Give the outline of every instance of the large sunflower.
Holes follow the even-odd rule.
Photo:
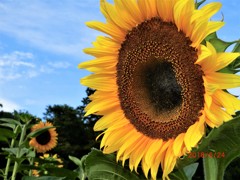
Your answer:
[[[36,137],[32,138],[29,143],[29,145],[35,148],[37,152],[42,153],[43,153],[50,150],[56,146],[57,144],[57,137],[58,135],[56,131],[56,128],[50,128]],[[34,125],[31,129],[32,132],[45,127],[52,126],[53,126],[52,123],[48,122],[42,122],[42,121],[37,124]]]
[[[198,143],[205,134],[205,126],[216,127],[231,119],[236,110],[240,109],[240,101],[224,90],[240,86],[240,77],[236,75],[221,73],[219,71],[238,57],[240,53],[217,53],[213,46],[209,42],[203,43],[205,37],[219,29],[225,24],[221,22],[208,20],[221,8],[221,3],[210,3],[196,10],[194,0],[114,0],[115,4],[109,4],[105,0],[101,0],[101,11],[106,19],[106,23],[96,21],[87,23],[88,27],[107,33],[107,37],[99,36],[93,44],[94,48],[88,48],[83,51],[96,57],[96,59],[82,63],[78,66],[94,73],[81,79],[81,83],[97,91],[89,98],[93,101],[86,107],[87,115],[94,113],[103,116],[94,126],[95,131],[105,130],[101,143],[104,153],[117,152],[117,160],[122,160],[123,165],[129,158],[129,167],[136,170],[140,162],[144,173],[147,178],[150,169],[152,178],[156,179],[160,163],[163,170],[162,179],[166,179],[175,166],[177,158],[189,153]]]

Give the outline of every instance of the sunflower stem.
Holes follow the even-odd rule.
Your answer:
[[[23,124],[22,131],[20,137],[20,139],[18,145],[18,150],[16,156],[17,161],[20,157],[21,149],[22,149],[21,146],[23,141],[26,134],[26,130],[27,124],[25,124],[24,126]],[[17,172],[19,165],[19,161],[18,163],[15,159],[14,167],[12,175],[11,180],[15,180],[16,178]]]
[[[4,180],[7,180],[8,178],[9,167],[11,163],[11,160],[9,156],[8,157],[8,158],[5,170],[4,176]],[[13,137],[11,141],[10,148],[13,148],[15,143],[15,137]],[[20,126],[19,125],[15,127],[17,128],[14,129],[14,136],[16,134]]]
[[[215,158],[209,157],[205,157],[207,158],[203,158],[203,162],[204,174],[204,179],[207,180],[222,180],[222,177],[221,179],[217,179],[219,178],[218,173],[218,166],[217,159]]]
[[[29,159],[30,165],[33,165],[34,163],[34,158],[36,157],[30,157]],[[29,172],[29,176],[32,176],[32,169],[30,169]],[[36,153],[35,150],[36,149],[33,149],[34,155]]]

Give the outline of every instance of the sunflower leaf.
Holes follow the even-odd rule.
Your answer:
[[[217,173],[217,178],[221,179],[223,176],[226,168],[231,162],[231,161],[240,156],[240,117],[236,117],[230,121],[225,123],[218,128],[216,128],[212,129],[208,136],[204,137],[198,147],[199,148],[193,148],[193,150],[186,156],[178,160],[177,167],[180,168],[184,167],[196,161],[197,159],[202,158],[211,158],[215,160],[213,161],[216,161],[218,170]]]
[[[33,177],[34,176],[25,176],[21,179],[24,180],[65,180],[66,178],[65,177],[61,177],[49,176]]]
[[[235,47],[239,47],[237,46],[238,42],[238,41],[227,42],[222,40],[219,38],[218,37],[216,33],[217,32],[215,32],[211,34],[205,38],[205,41],[207,41],[211,43],[215,48],[217,52],[225,52],[227,48],[235,43],[237,43],[235,46]]]
[[[202,0],[198,2],[198,1],[195,2],[195,6],[197,10],[206,0]]]
[[[69,156],[69,159],[75,163],[77,166],[78,164],[78,168],[74,171],[78,173],[78,176],[80,180],[82,180],[86,179],[85,168],[85,162],[87,155],[84,155],[81,159],[81,160],[73,156]]]
[[[12,132],[13,131],[6,128],[0,128],[0,141],[3,141],[8,142],[8,141],[9,138],[13,138],[14,137],[14,133]]]
[[[181,169],[178,169],[178,171],[175,171],[170,174],[170,179],[181,180],[191,180],[196,171],[198,167],[199,163],[194,163],[192,164],[191,164]]]
[[[240,52],[240,40],[239,40],[234,47],[232,52]]]
[[[86,174],[88,179],[97,179],[101,180],[105,179],[124,180],[138,180],[141,178],[136,174],[132,172],[131,172],[126,168],[116,162],[116,158],[115,155],[111,154],[107,154],[107,155],[104,154],[100,151],[96,149],[92,149],[92,150],[88,155],[86,158]]]
[[[31,138],[36,137],[41,134],[48,130],[48,129],[55,128],[54,126],[47,126],[42,128],[41,128],[34,131],[27,135],[29,136],[26,137]]]
[[[12,154],[16,156],[18,151],[18,148],[2,148],[2,150],[8,152],[10,154]]]
[[[11,124],[17,125],[21,125],[22,124],[18,121],[10,118],[0,118],[0,122],[1,121]]]

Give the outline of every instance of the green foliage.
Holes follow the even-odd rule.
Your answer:
[[[101,151],[94,149],[93,148],[86,158],[85,163],[85,172],[88,179],[97,179],[95,178],[101,179],[105,179],[124,180],[129,179],[134,180],[138,180],[142,178],[136,174],[132,172],[132,173],[126,168],[125,168],[120,164],[116,163],[116,158],[114,154],[104,155]]]
[[[199,158],[200,158],[199,153],[204,152],[205,152],[205,158],[204,156],[205,162],[206,160],[205,165],[212,165],[207,168],[206,169],[210,170],[215,169],[215,175],[217,176],[213,176],[217,179],[222,179],[224,175],[225,170],[227,167],[235,158],[240,157],[240,117],[237,117],[232,120],[228,122],[225,123],[218,128],[214,128],[208,135],[209,136],[204,137],[198,147],[193,149],[191,153],[191,154],[195,153],[197,154],[195,158],[193,157],[189,158],[189,156],[184,157],[178,161],[178,167],[183,167],[190,164],[194,162]],[[213,173],[211,170],[211,175],[213,175]],[[212,176],[210,177],[214,179]]]
[[[231,45],[235,44],[234,48],[233,48],[232,52],[240,52],[240,40],[236,41],[228,42],[222,40],[217,36],[216,32],[215,32],[206,37],[205,42],[205,44],[207,40],[208,41],[214,46],[217,52],[222,53],[220,52],[225,52]],[[224,73],[228,73],[232,74],[236,73],[240,71],[240,57],[238,57],[238,58],[226,67],[220,70],[220,72]]]
[[[76,166],[70,161],[68,157],[69,155],[77,157],[81,157],[86,154],[89,153],[92,147],[99,147],[99,143],[95,141],[95,137],[99,134],[93,131],[93,127],[98,117],[93,115],[84,118],[85,111],[83,110],[90,101],[88,97],[82,100],[83,105],[76,108],[66,105],[58,105],[48,106],[44,114],[44,118],[48,121],[53,123],[53,125],[57,127],[58,137],[58,146],[52,150],[53,153],[57,153],[60,157],[64,158],[65,167],[72,169]],[[92,94],[94,91],[90,89],[87,89],[88,96]]]

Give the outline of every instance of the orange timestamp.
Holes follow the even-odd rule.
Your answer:
[[[218,158],[216,159],[224,158],[225,156],[225,152],[189,152],[191,153],[187,154],[187,157],[190,158]]]

